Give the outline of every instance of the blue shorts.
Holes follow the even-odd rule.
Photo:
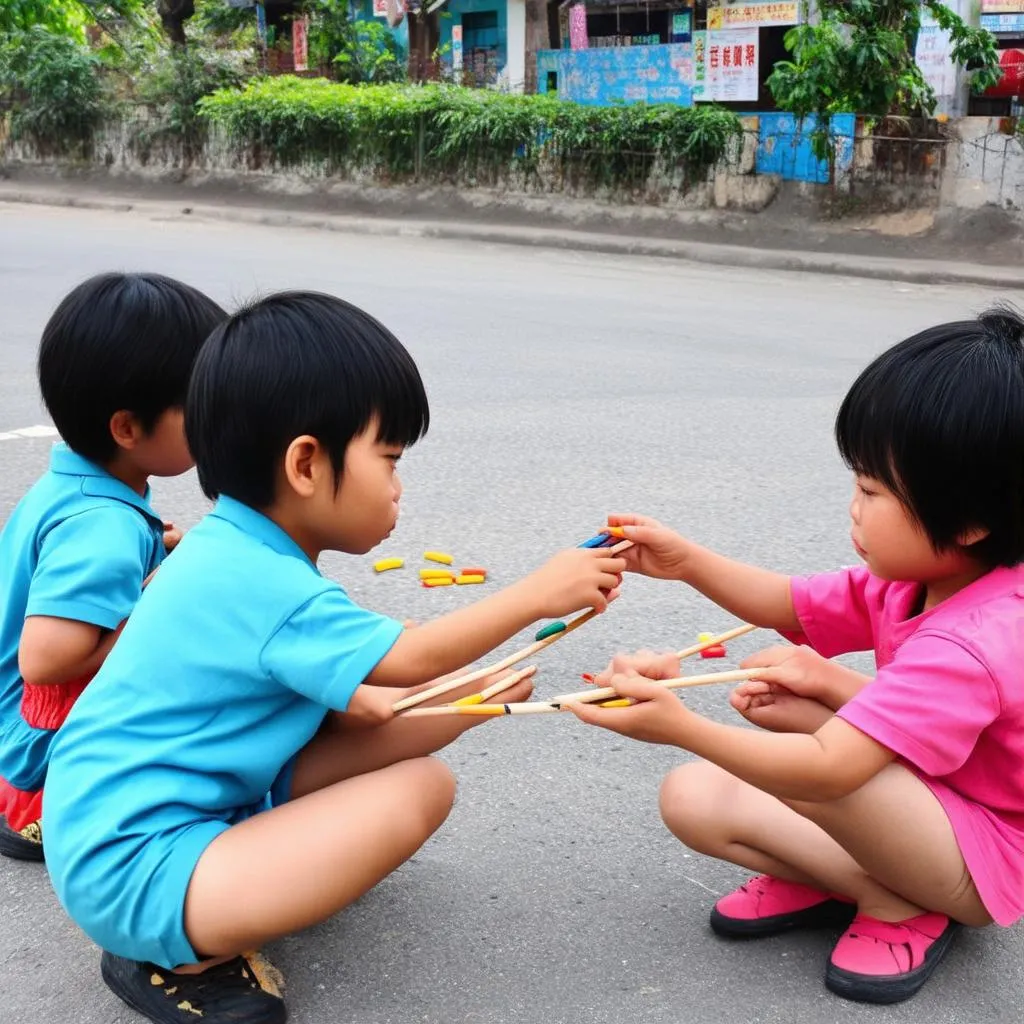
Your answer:
[[[168,969],[201,961],[186,935],[184,924],[184,905],[191,877],[205,849],[220,834],[247,819],[289,801],[296,757],[285,764],[266,797],[254,804],[236,810],[226,819],[202,819],[186,824],[177,829],[150,835],[125,855],[125,841],[106,843],[90,852],[72,886],[73,892],[65,893],[65,909],[82,930],[102,949],[131,960],[149,962]]]

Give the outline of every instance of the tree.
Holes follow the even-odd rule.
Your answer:
[[[547,0],[526,0],[525,9],[526,16],[525,39],[525,71],[524,92],[535,93],[538,87],[537,74],[537,53],[551,48]]]
[[[785,44],[794,59],[777,63],[766,83],[779,106],[801,118],[816,114],[818,123],[812,138],[817,155],[825,159],[831,151],[830,118],[837,113],[855,113],[878,119],[889,115],[930,116],[935,110],[936,96],[913,59],[923,11],[927,11],[951,37],[953,61],[971,71],[971,87],[980,92],[999,81],[1001,75],[994,37],[987,31],[971,27],[939,0],[822,0],[816,0],[820,18],[819,24],[802,23],[786,33]]]
[[[156,5],[157,11],[164,29],[173,44],[184,47],[187,43],[184,24],[195,12],[195,0],[157,0]]]

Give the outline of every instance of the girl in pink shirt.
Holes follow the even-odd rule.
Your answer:
[[[759,873],[715,905],[710,924],[719,935],[754,938],[796,927],[845,926],[826,968],[825,984],[842,997],[876,1003],[898,1002],[916,993],[946,953],[959,926],[1012,925],[1024,912],[1024,319],[997,308],[974,320],[933,327],[883,352],[857,379],[841,405],[835,428],[839,451],[855,475],[850,538],[864,566],[806,577],[791,577],[729,560],[640,515],[611,516],[637,546],[625,555],[631,572],[685,582],[743,620],[776,630],[796,644],[766,649],[743,664],[763,671],[733,692],[731,703],[756,729],[723,725],[700,716],[654,681],[680,675],[676,658],[645,653],[615,660],[596,681],[635,701],[629,708],[573,707],[581,720],[645,741],[678,745],[703,759],[673,770],[661,789],[661,813],[669,829],[689,847]],[[871,679],[827,659],[870,649],[878,670]]]

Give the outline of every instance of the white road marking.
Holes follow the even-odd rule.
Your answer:
[[[29,427],[19,428],[5,432],[0,432],[0,441],[6,441],[27,438],[32,438],[53,437],[58,436],[58,432],[55,427],[48,425],[34,425]]]

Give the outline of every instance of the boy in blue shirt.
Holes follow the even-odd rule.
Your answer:
[[[20,859],[42,860],[41,793],[54,737],[72,706],[111,649],[119,629],[139,598],[144,582],[181,535],[173,527],[165,526],[150,505],[149,476],[178,476],[193,466],[184,435],[183,403],[192,366],[202,342],[227,313],[192,287],[159,275],[109,273],[82,282],[62,300],[44,329],[38,356],[38,373],[43,399],[63,440],[52,448],[50,468],[17,505],[0,535],[0,563],[4,568],[0,602],[0,814],[0,853]]]
[[[479,719],[394,719],[391,704],[435,678],[469,664],[540,618],[605,606],[616,594],[624,561],[598,549],[570,549],[504,591],[413,629],[357,606],[315,567],[326,549],[362,555],[384,540],[396,525],[402,487],[395,468],[403,451],[425,433],[430,416],[421,378],[409,353],[380,323],[358,309],[330,296],[302,292],[273,295],[236,314],[210,337],[197,362],[187,400],[186,427],[204,491],[218,504],[188,535],[146,591],[113,652],[58,736],[43,805],[57,837],[46,858],[57,895],[70,915],[102,949],[103,979],[119,997],[158,1024],[203,1023],[281,1024],[285,1004],[254,981],[239,953],[321,921],[352,902],[412,856],[446,819],[456,784],[449,769],[431,756]],[[505,700],[524,700],[533,689],[526,680],[507,690]]]

